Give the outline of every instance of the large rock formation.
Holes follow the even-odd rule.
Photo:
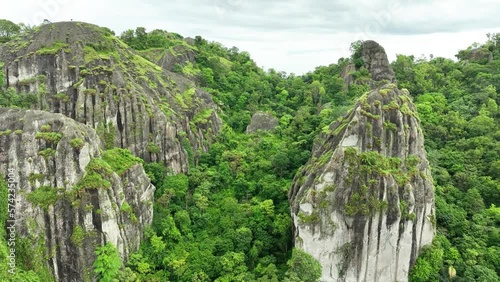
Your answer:
[[[45,248],[45,256],[49,257],[49,265],[57,281],[94,281],[92,266],[95,259],[95,248],[108,242],[114,243],[124,260],[131,252],[138,251],[143,229],[152,222],[152,204],[155,187],[151,184],[142,167],[133,156],[117,149],[100,154],[103,145],[95,130],[62,115],[40,111],[8,109],[0,108],[0,172],[5,172],[12,168],[18,182],[16,189],[16,230],[20,238],[33,238],[34,250],[38,247]]]
[[[390,82],[395,82],[395,75],[390,65],[385,51],[383,47],[376,42],[371,40],[367,40],[362,43],[361,57],[364,63],[364,67],[371,73],[372,79],[376,81],[387,80]]]
[[[164,162],[174,172],[186,172],[188,165],[188,152],[206,151],[213,137],[217,135],[221,126],[216,107],[208,93],[195,87],[194,82],[187,79],[181,81],[162,68],[141,57],[105,29],[90,24],[75,22],[64,22],[52,24],[42,25],[39,29],[19,39],[10,42],[0,47],[0,61],[4,62],[7,86],[16,88],[18,92],[35,93],[40,97],[37,109],[63,114],[94,128],[104,141],[107,148],[117,146],[130,149],[134,154],[148,161]]]
[[[353,83],[360,84],[369,84],[373,89],[381,85],[376,81],[392,82],[396,82],[395,74],[390,66],[387,56],[383,47],[374,41],[369,40],[362,43],[358,52],[356,52],[356,56],[359,56],[363,63],[357,70],[355,63],[350,63],[345,66],[340,75],[340,76],[344,81],[345,86],[348,87]],[[362,68],[366,69],[369,73],[369,77],[364,77],[364,76],[356,78],[353,74]]]
[[[278,120],[272,115],[268,113],[261,112],[257,112],[252,116],[250,124],[247,126],[246,131],[247,134],[254,133],[260,131],[271,131],[275,129],[278,125]]]
[[[323,267],[322,281],[407,281],[410,268],[414,263],[422,247],[432,242],[435,231],[433,184],[424,146],[424,140],[415,108],[406,90],[398,90],[395,84],[385,84],[360,98],[353,110],[343,118],[331,124],[315,142],[311,159],[297,175],[289,195],[294,225],[295,245],[317,258]],[[373,77],[390,80],[390,72],[382,66],[382,70],[371,68]],[[373,58],[381,55],[368,54]]]

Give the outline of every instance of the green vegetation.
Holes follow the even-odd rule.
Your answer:
[[[50,124],[44,124],[46,125],[42,125],[40,128],[41,132],[51,132],[52,127],[51,126]]]
[[[146,171],[156,187],[152,229],[145,231],[145,242],[138,253],[133,255],[124,271],[141,280],[150,281],[279,281],[316,281],[320,274],[320,266],[309,256],[301,256],[300,251],[292,252],[291,222],[287,194],[296,170],[309,159],[313,141],[323,128],[345,113],[359,96],[368,90],[367,86],[355,85],[348,90],[344,89],[342,79],[337,76],[348,61],[319,68],[313,73],[300,77],[270,70],[266,72],[256,66],[247,53],[234,48],[228,49],[217,43],[210,43],[198,36],[188,48],[181,38],[167,38],[165,45],[150,42],[147,38],[169,33],[152,32],[147,34],[143,28],[123,33],[121,39],[134,48],[141,50],[145,58],[154,59],[160,47],[171,48],[173,44],[197,52],[196,61],[180,65],[178,71],[188,76],[195,76],[223,110],[217,113],[223,117],[225,125],[220,135],[207,153],[195,152],[186,135],[182,135],[181,143],[188,156],[189,170],[187,174],[170,175],[166,168],[160,164],[145,164]],[[275,132],[246,136],[245,131],[252,114],[257,111],[267,112],[278,118],[280,124]],[[194,87],[175,95],[175,102],[182,106],[190,106],[194,101]],[[201,124],[206,124],[214,110],[199,111],[191,120],[192,129]],[[305,219],[311,221],[320,220],[317,214]],[[148,150],[155,151],[155,146],[150,143]],[[330,101],[330,106],[323,106]]]
[[[82,227],[78,225],[73,228],[73,232],[70,239],[73,244],[78,247],[81,247],[83,243],[83,241],[85,237],[85,232]]]
[[[369,189],[366,185],[362,185],[360,191],[353,193],[350,197],[345,207],[345,214],[349,216],[363,215],[364,216],[368,215],[372,215],[376,212],[380,212],[386,209],[388,205],[387,201],[383,200],[379,200],[373,192],[368,190]]]
[[[59,93],[55,95],[54,94],[53,98],[58,101],[64,102],[68,102],[70,101],[70,97],[65,93]]]
[[[131,206],[126,202],[124,202],[120,208],[120,211],[128,213],[133,213],[133,210]]]
[[[100,60],[107,61],[111,60],[111,58],[116,59],[114,60],[119,61],[119,55],[116,51],[115,39],[114,39],[108,35],[101,36],[102,41],[94,44],[88,43],[83,47],[84,59],[85,63],[89,63]]]
[[[39,75],[19,81],[18,84],[22,86],[38,83],[45,83],[46,79],[46,76],[44,75]]]
[[[182,144],[183,148],[186,152],[188,157],[188,162],[190,166],[194,165],[194,154],[193,149],[191,144],[187,138],[184,138]]]
[[[46,159],[48,159],[50,157],[54,157],[56,153],[56,150],[52,148],[47,148],[45,149],[44,149],[38,152],[38,156],[39,155],[45,158]]]
[[[108,180],[109,176],[112,172],[111,166],[100,158],[94,158],[89,163],[86,168],[86,172],[84,176],[78,183],[75,187],[76,190],[91,189],[97,189],[101,188],[106,189],[111,187],[111,183]]]
[[[70,139],[70,144],[74,149],[79,150],[83,148],[84,144],[84,143],[83,139],[79,138],[75,138],[71,140]]]
[[[111,183],[102,176],[102,175],[92,171],[90,171],[79,181],[76,187],[76,189],[80,190],[85,189],[97,189],[101,188],[106,189],[111,187]]]
[[[375,115],[371,113],[364,110],[359,111],[361,112],[361,114],[371,119],[376,120],[380,119],[380,115]]]
[[[159,153],[160,151],[160,147],[153,142],[149,142],[147,146],[147,148],[148,152],[153,153]]]
[[[437,226],[438,234],[432,246],[422,252],[410,274],[410,281],[451,281],[448,270],[452,269],[457,273],[452,281],[499,281],[500,265],[498,258],[500,242],[499,208],[500,204],[500,178],[498,162],[500,155],[498,144],[500,128],[500,112],[498,106],[500,99],[497,89],[500,89],[499,79],[500,45],[495,44],[500,38],[496,35],[491,35],[486,43],[460,51],[458,55],[459,62],[441,58],[428,59],[424,58],[417,59],[412,56],[398,55],[396,61],[392,63],[398,80],[399,87],[408,89],[416,101],[416,105],[426,139],[425,143],[436,188],[436,216],[430,219]],[[474,48],[485,49],[493,55],[493,61],[484,60],[474,61],[469,56]],[[412,114],[409,108],[400,107],[404,114]],[[408,158],[407,164],[418,160]],[[412,219],[412,214],[408,214],[408,219]]]
[[[94,272],[96,275],[98,280],[102,282],[115,282],[122,264],[119,256],[118,251],[111,243],[107,243],[107,244],[103,246],[97,247],[95,253],[98,256],[94,263]]]
[[[0,107],[21,108],[27,109],[31,108],[38,103],[38,99],[36,94],[30,93],[18,93],[12,88],[5,89],[2,87],[0,87]],[[0,85],[4,85],[3,78],[3,74],[0,70]]]
[[[294,249],[292,253],[292,257],[287,263],[289,270],[287,271],[285,281],[312,281],[310,282],[318,281],[321,275],[321,265],[310,255],[298,249]]]
[[[92,89],[86,89],[83,91],[85,95],[96,95],[97,91],[98,90]]]
[[[382,107],[384,111],[397,110],[401,107],[399,105],[396,101],[392,100],[389,104],[385,105]]]
[[[307,224],[316,223],[320,221],[320,218],[318,213],[314,212],[309,215],[304,215],[306,214],[300,213],[298,214],[299,218],[302,223]]]
[[[115,172],[119,175],[123,175],[127,170],[133,166],[138,163],[143,163],[143,160],[132,155],[132,154],[128,149],[115,148],[110,150],[104,151],[102,155],[102,160],[106,162],[111,168]]]
[[[348,111],[356,100],[369,90],[368,85],[354,83],[347,89],[339,75],[347,64],[355,63],[354,78],[362,82],[369,77],[361,57],[361,42],[352,43],[352,58],[342,58],[337,63],[320,67],[302,76],[258,68],[248,53],[197,37],[189,42],[176,34],[160,30],[148,32],[141,27],[125,32],[116,40],[107,32],[102,44],[88,44],[83,49],[86,67],[79,73],[83,76],[111,73],[109,68],[88,65],[112,60],[121,68],[137,75],[138,80],[153,86],[158,82],[147,75],[148,70],[160,73],[161,69],[155,64],[164,51],[180,57],[183,50],[196,53],[195,60],[177,66],[178,73],[195,79],[197,84],[209,93],[220,108],[219,114],[224,122],[222,130],[206,153],[194,149],[186,136],[179,137],[188,157],[189,172],[175,175],[162,164],[149,163],[144,166],[156,188],[153,225],[144,231],[144,240],[139,251],[131,255],[126,266],[122,267],[115,247],[109,244],[97,248],[94,272],[101,281],[271,281],[318,281],[321,267],[312,257],[293,248],[290,210],[287,195],[296,172],[310,159],[314,140],[320,133],[338,135],[351,125],[341,119],[335,132],[328,126]],[[404,95],[382,107],[383,112],[398,111],[407,116],[420,116],[436,189],[436,216],[428,219],[437,227],[438,235],[433,244],[422,252],[410,274],[410,281],[450,281],[449,269],[457,271],[453,281],[499,281],[500,223],[500,149],[498,145],[500,138],[500,95],[500,35],[494,34],[483,44],[458,52],[458,62],[442,58],[427,59],[401,55],[392,63],[400,88],[406,88],[416,103],[416,112]],[[135,163],[143,163],[128,151],[115,148],[116,129],[102,121],[96,130],[108,149],[88,164],[84,176],[75,187],[75,193],[84,189],[106,189],[112,186],[110,175],[114,172],[123,176]],[[359,152],[353,148],[346,148],[344,154],[351,167],[348,177],[352,181],[359,172],[394,178],[399,190],[415,175],[423,175],[416,167],[422,161],[413,155],[403,159],[385,157],[375,152]],[[344,211],[349,216],[364,216],[387,208],[388,203],[375,197],[375,183],[366,180],[358,191],[352,191]],[[0,89],[0,106],[29,108],[47,101],[47,88],[38,95],[17,93],[12,89]],[[274,132],[246,135],[245,131],[255,111],[269,112],[280,121]],[[55,188],[41,187],[27,195],[41,207],[47,208],[58,200]],[[38,259],[33,264],[21,263],[20,268],[28,270],[17,281],[49,281]],[[47,142],[49,146],[43,154],[48,157],[55,153],[53,146],[63,137],[49,128],[36,134],[36,138]],[[174,102],[185,108],[195,105],[193,87],[184,92],[177,91]],[[200,110],[191,120],[191,127],[206,124],[213,110]],[[382,117],[371,113],[370,105],[361,98],[362,114],[374,122]],[[118,54],[114,46],[128,47],[141,51],[142,56]],[[405,220],[414,220],[416,215],[408,211],[408,203],[401,201],[400,208]],[[493,60],[471,58],[475,49],[492,53]],[[73,244],[82,244],[85,233],[76,226],[72,238]],[[298,215],[304,223],[316,222],[321,219],[317,213]],[[67,47],[59,43],[41,50],[44,54],[54,54]],[[0,262],[8,251],[3,236],[0,236]],[[173,111],[164,98],[159,105],[164,112],[173,115]],[[132,217],[133,209],[126,201],[119,209]],[[380,96],[388,98],[393,86],[380,89]],[[146,147],[152,153],[159,152],[158,144],[151,142]],[[322,165],[332,157],[324,155],[315,158]],[[387,121],[383,124],[387,129],[397,131],[396,125]],[[43,78],[35,77],[21,83],[39,83]],[[23,243],[24,257],[31,249],[31,244]],[[42,181],[44,176],[32,175],[30,182]],[[53,99],[64,102],[67,96],[55,94]],[[82,142],[71,140],[70,145],[77,149]],[[349,258],[350,245],[340,250]],[[4,74],[0,72],[0,85],[4,84]],[[319,206],[324,208],[329,202],[320,201]],[[372,104],[379,108],[383,102],[377,101]],[[16,33],[6,36],[10,41]],[[97,94],[89,89],[86,94]]]
[[[48,206],[54,205],[57,201],[58,200],[57,189],[49,186],[42,186],[37,188],[33,191],[27,194],[26,195],[26,199],[33,204],[42,208],[46,210],[50,207]]]
[[[92,189],[107,189],[111,187],[110,177],[111,173],[115,172],[119,175],[123,175],[128,169],[137,163],[143,163],[142,159],[133,156],[129,150],[117,148],[103,152],[101,158],[95,158],[90,161],[86,168],[86,172],[84,176],[77,184],[74,188],[77,190]]]
[[[58,53],[60,51],[64,49],[66,51],[70,51],[67,48],[69,45],[60,41],[55,41],[51,46],[47,46],[38,50],[37,51],[36,53],[40,55],[54,55]]]
[[[391,122],[387,121],[388,122],[384,122],[384,127],[390,130],[395,132],[397,129],[397,125]]]
[[[107,124],[103,123],[98,124],[97,130],[96,130],[99,136],[104,142],[105,149],[108,150],[112,149],[115,147],[116,133],[114,125],[111,122]]]
[[[4,131],[0,131],[0,136],[6,136],[11,134],[12,132],[12,130],[8,129]]]
[[[7,42],[11,40],[21,33],[21,26],[14,23],[8,20],[4,19],[0,19],[0,44]]]
[[[358,41],[351,43],[350,49],[351,53],[352,53],[351,58],[356,68],[357,69],[361,68],[364,64],[364,62],[362,59],[362,53],[361,55],[363,42],[362,40],[358,40]]]
[[[353,175],[355,173],[363,173],[367,175],[370,175],[374,173],[382,177],[391,177],[395,180],[399,187],[402,187],[408,183],[412,177],[418,174],[417,166],[420,161],[416,156],[409,156],[407,160],[404,162],[400,159],[396,157],[387,157],[374,151],[368,151],[357,154],[356,150],[352,148],[346,148],[345,155],[350,165],[349,170],[349,175]],[[354,197],[352,205],[354,208],[358,207],[359,201],[364,198],[358,194],[358,199]],[[373,208],[380,206],[377,203]],[[366,194],[364,191],[362,194]]]
[[[8,186],[7,182],[6,182],[3,174],[0,174],[0,205],[1,203],[0,210],[0,218],[1,222],[6,222],[9,216],[8,215],[8,201],[9,203],[8,196]],[[1,227],[0,232],[0,240],[1,240],[5,238],[5,229]]]
[[[60,133],[52,132],[37,132],[35,136],[36,139],[41,139],[50,144],[56,144],[61,140],[62,136]]]
[[[41,181],[46,177],[42,174],[34,173],[31,173],[28,177],[28,179],[33,187],[34,183],[35,185],[35,181]]]

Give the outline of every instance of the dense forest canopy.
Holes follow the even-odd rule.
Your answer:
[[[185,49],[195,54],[195,60],[174,65],[173,71],[191,78],[212,95],[220,109],[224,124],[222,133],[208,151],[191,162],[188,174],[170,175],[160,163],[145,163],[145,168],[156,187],[153,225],[144,232],[144,241],[139,252],[131,255],[126,265],[121,265],[115,248],[109,244],[99,248],[94,272],[103,281],[235,281],[316,281],[321,271],[317,262],[308,254],[292,248],[292,224],[287,194],[295,173],[310,157],[313,142],[325,127],[346,113],[360,96],[368,90],[368,85],[354,83],[347,88],[341,75],[347,64],[353,62],[357,67],[352,76],[360,80],[369,75],[360,62],[356,43],[352,45],[353,58],[340,58],[337,63],[320,67],[302,76],[258,68],[248,53],[197,37],[188,40],[177,34],[161,30],[148,31],[139,27],[124,32],[118,38],[154,64],[157,51],[177,53]],[[430,59],[401,55],[391,64],[396,75],[399,87],[408,89],[417,106],[425,137],[425,142],[436,187],[436,222],[438,233],[433,245],[422,253],[412,271],[410,281],[500,281],[500,108],[500,34],[488,34],[486,42],[458,52],[457,61],[439,57]],[[43,256],[32,260],[30,251],[21,241],[19,281],[44,281],[49,275],[43,265]],[[32,93],[20,93],[2,87],[0,91],[0,106],[28,108],[40,98]],[[279,121],[273,132],[245,133],[252,116],[257,111],[269,113]],[[0,44],[31,29],[1,20],[0,25]],[[4,240],[0,246],[0,258],[5,259],[8,249]],[[0,85],[5,85],[3,73],[0,73]],[[1,195],[7,192],[3,182]],[[4,273],[3,261],[0,270]],[[1,215],[5,221],[5,210]]]

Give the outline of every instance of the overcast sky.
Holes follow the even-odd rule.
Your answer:
[[[453,59],[459,49],[463,49],[475,42],[484,43],[488,32],[500,32],[500,18],[497,14],[499,0],[352,0],[348,1],[330,0],[193,0],[176,1],[146,0],[88,0],[84,1],[62,0],[14,0],[0,9],[0,18],[5,18],[17,23],[22,22],[37,26],[46,18],[53,22],[73,19],[108,27],[118,34],[125,30],[141,26],[149,30],[162,29],[191,37],[199,35],[206,39],[220,42],[227,47],[235,46],[244,51],[248,51],[259,66],[299,74],[314,70],[318,66],[337,62],[338,58],[349,56],[349,44],[359,39],[373,39],[385,47],[391,61],[399,54],[412,55],[441,56]]]

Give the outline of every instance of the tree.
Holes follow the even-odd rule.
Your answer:
[[[293,281],[314,282],[319,281],[321,274],[322,269],[320,263],[314,258],[309,254],[301,250],[297,249],[293,249],[291,259],[287,263],[289,268],[286,275],[289,281]]]
[[[8,20],[2,19],[0,19],[0,43],[4,43],[11,40],[11,39],[19,34],[21,30],[20,26]]]
[[[464,275],[468,282],[469,281],[485,282],[494,281],[499,281],[499,277],[495,271],[484,266],[480,265],[476,265],[466,271]]]
[[[419,256],[415,265],[410,272],[410,281],[414,282],[423,281],[437,281],[436,277],[439,277],[439,271],[443,264],[444,251],[441,245],[440,241],[443,240],[439,237],[436,237],[433,242],[432,246],[424,248]]]
[[[363,41],[361,40],[357,40],[359,41],[352,42],[350,46],[351,56],[352,61],[355,65],[356,69],[361,68],[364,64],[364,62],[362,58],[362,51]]]
[[[122,264],[118,251],[114,245],[108,242],[106,245],[96,248],[95,255],[96,253],[97,257],[93,265],[94,267],[94,271],[97,276],[98,280],[102,282],[109,282],[114,281],[118,274]]]

